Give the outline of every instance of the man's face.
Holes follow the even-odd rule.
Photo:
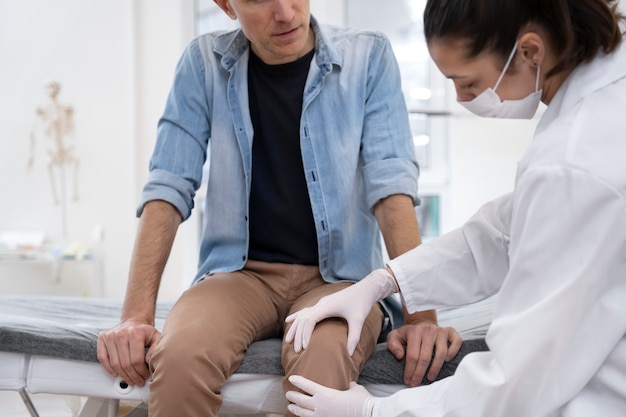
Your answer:
[[[242,30],[251,43],[252,50],[267,64],[280,64],[294,61],[312,50],[314,46],[314,36],[310,26],[310,15],[309,0],[214,0],[231,18],[239,20]]]

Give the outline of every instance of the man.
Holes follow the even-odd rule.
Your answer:
[[[419,245],[420,238],[414,210],[418,174],[397,66],[387,39],[378,34],[320,27],[310,15],[308,0],[215,0],[225,13],[240,22],[241,30],[203,35],[192,42],[182,56],[160,125],[157,143],[139,210],[140,220],[132,261],[121,324],[99,336],[98,358],[109,372],[141,386],[152,370],[150,416],[216,416],[221,403],[220,388],[241,363],[246,349],[253,341],[284,335],[286,316],[358,280],[382,263],[379,235],[381,230],[391,258]],[[371,310],[353,352],[346,350],[346,324],[332,319],[317,327],[306,349],[296,352],[292,344],[283,345],[282,360],[286,375],[298,373],[339,389],[348,388],[373,350],[385,322],[403,320],[388,302],[384,310],[377,306]],[[179,223],[190,215],[207,153],[210,160],[199,270],[193,286],[183,294],[170,313],[161,335],[154,327],[154,311],[160,278]],[[389,346],[403,354],[407,344],[407,382],[421,381],[434,351],[437,355],[428,377],[436,374],[444,359],[455,354],[461,342],[455,330],[438,328],[433,311],[407,317],[407,325],[395,331]],[[285,379],[285,390],[294,387]]]

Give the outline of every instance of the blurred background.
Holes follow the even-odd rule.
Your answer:
[[[234,28],[237,24],[226,17],[211,0],[0,0],[0,294],[54,294],[123,298],[137,221],[135,212],[155,138],[156,126],[172,81],[174,68],[186,44],[194,37],[209,30]],[[390,39],[401,67],[405,97],[410,110],[416,153],[422,169],[419,190],[423,205],[417,209],[425,241],[462,224],[483,203],[512,189],[517,162],[528,143],[537,120],[511,121],[478,119],[456,104],[451,83],[441,77],[429,59],[422,35],[422,0],[311,0],[312,12],[321,22],[383,31]],[[166,269],[159,298],[172,300],[187,288],[196,271],[199,210],[182,226]],[[53,103],[67,122],[60,139],[47,128]],[[63,163],[54,162],[61,149],[66,157]],[[57,82],[56,94],[51,93],[50,82]]]

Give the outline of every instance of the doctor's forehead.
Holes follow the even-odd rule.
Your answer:
[[[451,79],[459,79],[467,76],[477,71],[491,71],[498,68],[499,59],[494,53],[484,52],[476,56],[470,56],[469,51],[468,42],[456,39],[442,38],[433,38],[428,43],[429,52],[433,60],[444,76]]]

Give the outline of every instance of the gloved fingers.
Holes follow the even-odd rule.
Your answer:
[[[297,375],[291,375],[288,380],[294,385],[306,393],[297,393],[292,391],[287,394],[287,399],[293,402],[290,406],[289,410],[296,415],[306,417],[362,417],[364,412],[365,405],[371,397],[371,394],[362,386],[352,381],[348,390],[342,391],[326,387],[301,376]]]
[[[285,342],[288,343],[294,342],[294,350],[299,353],[302,348],[303,344],[303,327],[306,326],[307,318],[310,314],[313,308],[314,307],[308,307],[291,314],[285,320],[286,323],[292,323],[287,332],[285,336]],[[315,323],[313,323],[314,328]],[[307,343],[308,345],[308,338]]]
[[[294,342],[294,350],[298,353],[308,346],[312,333],[317,323],[326,318],[337,316],[342,316],[342,312],[337,310],[334,306],[337,302],[332,300],[334,295],[321,297],[314,306],[307,307],[289,315],[285,320],[286,323],[292,323],[285,337],[287,343]],[[339,305],[344,305],[340,301]]]
[[[352,356],[360,339],[362,329],[364,322],[362,319],[352,317],[347,321],[348,325],[348,329],[347,348],[350,356]]]
[[[306,316],[307,312],[313,307],[307,307],[300,310],[289,315],[285,320],[286,323],[292,323],[285,336],[285,342],[290,343],[294,341],[296,332],[298,328],[300,322],[303,316]]]
[[[287,408],[289,412],[299,417],[316,417],[316,414],[314,410],[305,408],[300,406],[297,404],[289,404]]]
[[[294,338],[297,327],[293,324],[292,324],[287,331],[285,335],[284,340],[286,343],[290,343],[294,341]],[[290,315],[286,320],[286,323],[293,323],[294,319],[294,315]]]
[[[309,410],[315,410],[315,402],[312,396],[296,391],[289,391],[286,393],[286,397],[289,402],[293,403],[299,407]]]
[[[292,384],[306,393],[310,394],[311,396],[330,389],[326,387],[304,377],[299,375],[291,375],[288,379]]]
[[[299,315],[304,309],[293,313],[286,317],[285,321],[286,323],[290,323],[296,320]]]
[[[299,322],[298,318],[301,311],[292,314],[288,316],[285,320],[286,323],[291,323],[291,325],[288,329],[284,337],[285,343],[290,343],[295,342],[296,333],[298,328]]]
[[[298,353],[303,349],[307,348],[313,331],[318,321],[313,317],[309,317],[303,318],[299,318],[298,321],[293,323],[292,327],[296,326],[297,327],[294,338],[294,350]]]

